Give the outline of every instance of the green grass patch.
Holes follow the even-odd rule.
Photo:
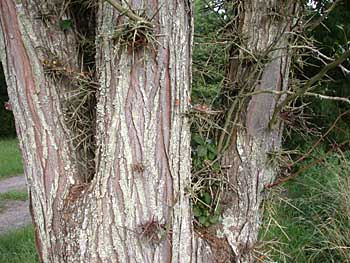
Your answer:
[[[341,154],[333,154],[322,163],[308,170],[295,180],[271,191],[269,200],[263,205],[265,210],[262,229],[260,233],[260,240],[262,241],[264,254],[272,261],[279,262],[313,263],[350,262],[350,161]]]
[[[0,193],[0,213],[4,206],[4,202],[9,201],[24,201],[28,200],[28,195],[27,191],[22,191],[12,190],[4,193]]]
[[[12,231],[0,236],[0,263],[35,263],[39,262],[35,246],[34,235],[32,226],[29,226],[22,229]]]
[[[17,139],[1,139],[0,142],[0,179],[16,175],[23,173],[23,169],[22,160],[20,153]]]
[[[13,200],[18,201],[24,201],[28,200],[28,195],[27,191],[22,191],[12,190],[4,193],[0,193],[0,202],[3,201]]]

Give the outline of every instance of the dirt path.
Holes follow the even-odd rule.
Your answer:
[[[7,201],[2,209],[0,213],[0,234],[8,231],[14,229],[20,228],[25,226],[31,223],[31,218],[28,207],[29,203],[28,201]]]
[[[24,176],[16,176],[8,178],[1,180],[0,181],[0,193],[9,192],[7,191],[16,190],[21,190],[26,188],[26,182]]]
[[[6,201],[1,209],[0,214],[0,234],[15,229],[20,228],[27,225],[31,223],[31,217],[28,209],[29,205],[28,201]],[[15,176],[17,177],[12,177],[4,180],[0,180],[0,193],[4,193],[13,190],[18,190],[20,191],[25,189],[26,185],[24,176]]]

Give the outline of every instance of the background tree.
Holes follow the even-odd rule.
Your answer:
[[[349,216],[348,210],[349,180],[349,110],[347,85],[349,77],[348,72],[349,58],[340,65],[327,73],[323,80],[314,85],[313,92],[333,99],[320,99],[320,97],[306,96],[298,98],[292,105],[296,108],[295,113],[291,115],[285,129],[284,144],[285,149],[293,150],[292,159],[288,160],[291,174],[284,178],[280,175],[278,181],[279,185],[271,189],[271,199],[265,203],[265,221],[260,237],[265,245],[265,255],[270,255],[271,261],[284,262],[349,262]],[[310,6],[307,10],[307,20],[311,18],[322,22],[306,32],[304,42],[297,43],[299,56],[294,62],[294,73],[300,81],[304,81],[318,73],[325,64],[334,61],[334,57],[338,57],[348,50],[349,26],[349,1],[319,1],[318,6]],[[338,100],[332,98],[343,98]]]
[[[206,226],[206,230],[200,229],[203,236],[218,233],[225,237],[232,257],[230,261],[245,262],[253,261],[253,253],[261,220],[260,208],[264,197],[272,186],[277,175],[291,171],[293,162],[290,158],[291,149],[282,149],[282,136],[284,127],[298,129],[303,133],[313,131],[307,124],[303,111],[308,96],[319,98],[325,87],[317,88],[326,73],[340,65],[350,54],[345,50],[336,54],[332,53],[326,62],[304,72],[306,65],[312,57],[310,50],[319,52],[313,41],[309,39],[311,33],[330,13],[338,3],[328,3],[322,7],[326,10],[321,12],[303,2],[295,1],[286,3],[281,1],[260,2],[256,1],[207,1],[200,7],[207,13],[200,17],[200,24],[204,21],[210,24],[195,25],[201,34],[196,38],[199,47],[195,47],[194,94],[196,99],[193,132],[194,185],[196,192],[194,196],[194,210],[197,223],[200,227]],[[216,211],[223,211],[221,223],[214,226],[212,222],[216,220]],[[343,103],[341,97],[335,98],[329,93],[328,100]],[[201,203],[210,204],[208,209]],[[221,245],[223,252],[226,246]],[[209,32],[211,36],[204,36]]]
[[[321,23],[307,34],[314,39],[314,49],[308,51],[307,62],[303,68],[303,73],[300,72],[299,75],[303,74],[309,77],[317,73],[317,69],[330,62],[332,57],[339,56],[344,52],[349,49],[350,26],[347,18],[350,14],[350,3],[347,1],[334,1],[338,3]],[[324,100],[321,104],[318,98],[304,98],[304,103],[310,103],[309,115],[318,116],[311,121],[320,128],[323,134],[330,127],[337,117],[350,108],[347,102],[335,100]],[[349,60],[345,60],[343,64],[328,73],[326,78],[316,87],[315,91],[323,95],[344,98],[348,98],[350,94],[347,85],[349,78]],[[350,138],[347,130],[349,126],[348,115],[343,115],[336,128],[331,131],[327,140],[336,140],[338,144]],[[319,7],[318,12],[314,12],[313,15],[319,17],[332,7],[332,2],[328,1],[319,1]]]
[[[272,153],[280,151],[283,124],[269,126],[276,105],[284,98],[281,93],[288,88],[292,50],[289,47],[298,24],[295,18],[300,14],[298,1],[239,1],[214,1],[208,3],[206,8],[215,11],[218,17],[217,21],[221,26],[218,38],[228,52],[226,57],[221,55],[227,66],[221,72],[225,71],[222,80],[218,79],[217,83],[223,87],[213,100],[220,103],[212,103],[221,114],[220,122],[215,121],[220,127],[210,126],[217,129],[207,137],[215,142],[217,158],[212,158],[211,167],[223,183],[221,186],[209,186],[207,191],[203,190],[199,191],[199,196],[205,196],[204,192],[215,192],[213,200],[222,211],[222,221],[218,224],[209,228],[209,232],[221,233],[227,245],[230,256],[221,262],[253,262],[253,249],[257,240],[257,236],[260,222],[259,210],[262,201],[264,188],[275,179],[277,169],[268,158]],[[214,80],[206,77],[207,83],[215,82],[215,74],[208,73]],[[215,172],[215,166],[219,162],[220,172]],[[213,58],[220,57],[220,52],[213,54]],[[201,155],[202,150],[198,147],[197,154]],[[197,128],[199,134],[206,134]],[[199,215],[198,219],[201,226],[201,219]],[[222,252],[226,249],[222,246]]]

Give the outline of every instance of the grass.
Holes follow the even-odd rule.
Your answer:
[[[345,262],[350,262],[350,161],[341,154],[334,154],[323,163],[308,170],[294,181],[271,191],[269,200],[265,204],[263,226],[259,236],[268,262],[322,263]]]
[[[27,191],[22,191],[12,190],[4,193],[0,193],[0,202],[3,201],[11,200],[20,201],[24,201],[28,200],[28,195]]]
[[[16,139],[1,139],[0,142],[0,179],[1,179],[16,175],[23,173],[23,168],[22,161],[18,145],[18,140]]]
[[[28,200],[28,195],[27,191],[22,191],[12,190],[4,193],[0,193],[0,213],[4,206],[4,202],[13,200],[14,201],[24,201]]]
[[[0,236],[0,263],[35,263],[39,262],[35,246],[34,239],[33,226],[28,226],[28,227],[10,232]]]

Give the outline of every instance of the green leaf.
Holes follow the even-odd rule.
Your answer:
[[[194,167],[198,169],[202,166],[202,164],[201,160],[197,159],[199,158],[194,158],[193,163]]]
[[[209,193],[208,192],[204,192],[202,196],[203,197],[203,201],[207,204],[210,205],[211,203],[212,198],[211,197]]]
[[[209,222],[212,224],[216,224],[219,220],[220,216],[218,215],[214,215],[209,218]]]
[[[198,144],[202,145],[206,143],[205,142],[203,138],[197,133],[196,133],[192,135],[192,140]]]
[[[215,145],[213,144],[208,144],[207,147],[210,152],[216,155],[217,155],[217,149]]]
[[[63,31],[67,30],[71,28],[73,24],[72,20],[68,19],[64,20],[61,20],[59,23],[59,25],[62,31]]]
[[[211,152],[209,152],[208,155],[208,159],[210,160],[214,160],[216,158],[216,154],[214,154]]]
[[[193,215],[196,217],[200,217],[202,215],[202,211],[198,206],[194,206],[193,209]]]
[[[220,164],[217,162],[212,165],[212,170],[215,172],[219,172],[221,169]]]
[[[210,215],[210,213],[207,207],[203,210],[203,214],[205,217],[209,217]]]
[[[205,157],[207,154],[207,149],[206,145],[199,145],[197,148],[197,153],[199,157]]]
[[[208,218],[204,216],[201,216],[201,218],[200,216],[198,220],[201,225],[205,225],[207,222],[207,220]]]

